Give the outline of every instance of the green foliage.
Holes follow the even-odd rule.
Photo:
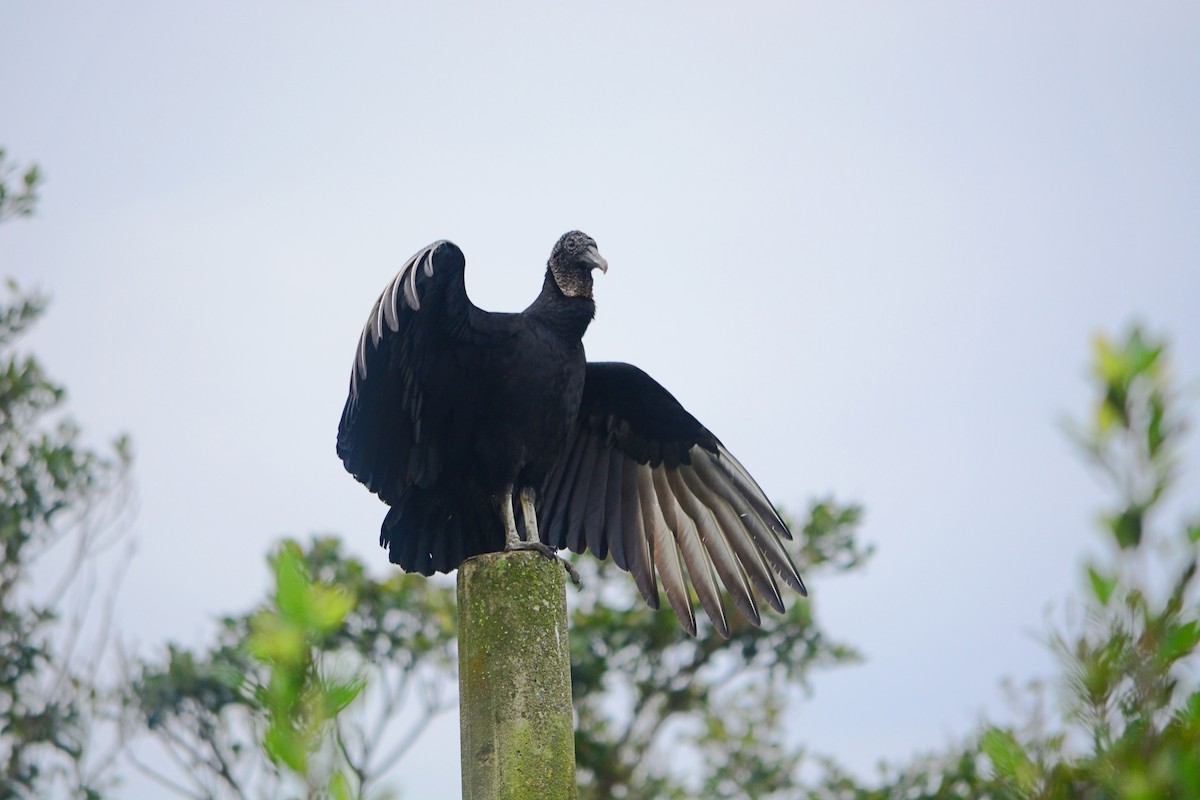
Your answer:
[[[1119,340],[1097,338],[1092,373],[1097,399],[1089,419],[1072,434],[1085,455],[1108,483],[1115,502],[1101,517],[1101,529],[1113,552],[1110,563],[1088,563],[1083,597],[1084,619],[1077,627],[1052,634],[1051,643],[1062,664],[1063,713],[1057,730],[1053,731],[1036,709],[1019,728],[986,726],[978,737],[950,754],[915,762],[899,772],[887,773],[881,787],[867,790],[832,768],[815,797],[863,800],[957,798],[1037,798],[1041,800],[1141,800],[1200,797],[1200,609],[1197,594],[1197,521],[1175,526],[1158,522],[1178,471],[1178,447],[1184,427],[1175,410],[1165,345],[1135,328]]]
[[[310,579],[298,545],[285,543],[273,559],[277,587],[271,606],[253,615],[248,643],[250,653],[268,669],[267,684],[257,687],[257,699],[266,713],[267,725],[262,742],[272,762],[285,765],[305,781],[309,797],[319,796],[318,786],[330,787],[335,783],[345,791],[345,776],[335,767],[328,779],[318,780],[310,756],[329,741],[333,718],[361,693],[364,679],[355,673],[345,677],[323,674],[317,667],[317,657],[333,632],[340,627],[356,601],[346,590]]]
[[[129,696],[130,727],[139,728],[180,767],[172,776],[150,764],[137,746],[131,749],[134,763],[178,794],[189,797],[262,796],[278,793],[280,770],[340,762],[344,768],[308,787],[335,796],[362,796],[402,757],[435,714],[454,708],[456,615],[453,590],[438,581],[392,571],[385,580],[371,578],[360,561],[346,556],[336,538],[320,538],[301,551],[294,543],[285,544],[274,562],[277,589],[266,608],[223,619],[216,645],[197,654],[172,645],[163,663],[143,665]],[[765,615],[762,630],[737,621],[727,642],[706,622],[695,639],[684,633],[669,610],[654,612],[640,601],[626,575],[589,557],[578,564],[589,575],[584,593],[572,594],[572,665],[582,797],[668,797],[673,796],[766,797],[794,786],[801,752],[784,744],[784,721],[793,685],[804,685],[812,669],[853,661],[858,654],[828,637],[813,620],[811,602],[797,598],[785,616]],[[854,542],[860,510],[829,501],[815,504],[803,528],[805,539],[797,560],[808,579],[856,568],[868,554]],[[643,751],[661,745],[668,730],[685,730],[687,752],[707,766],[691,778],[667,769],[652,772]],[[328,664],[368,677],[359,700],[347,706],[356,684],[344,678],[320,684]],[[264,765],[257,742],[262,738],[275,762]],[[330,728],[336,752],[318,746]],[[414,691],[420,703],[414,714],[403,700]]]
[[[37,191],[42,181],[40,170],[36,165],[29,166],[22,172],[6,160],[5,150],[0,147],[0,222],[17,217],[27,217],[32,215],[38,199]]]
[[[1200,797],[1200,719],[1188,710],[1199,707],[1200,611],[1197,607],[1197,549],[1188,524],[1177,530],[1153,524],[1176,477],[1178,444],[1183,427],[1174,410],[1165,346],[1135,328],[1120,340],[1096,339],[1093,372],[1098,398],[1090,420],[1078,436],[1090,461],[1108,481],[1117,502],[1103,517],[1105,531],[1117,548],[1113,564],[1088,566],[1087,620],[1081,630],[1057,633],[1052,641],[1063,663],[1067,724],[1089,746],[1080,754],[1066,748],[1067,736],[1055,737],[1048,755],[1031,775],[992,755],[1000,783],[1025,789],[1030,797],[1086,796],[1107,798]]]
[[[96,672],[107,644],[105,635],[85,641],[86,611],[64,620],[62,607],[107,609],[112,596],[95,603],[93,584],[76,581],[82,567],[124,532],[109,526],[104,507],[114,503],[130,460],[127,442],[119,439],[110,455],[82,446],[78,426],[61,412],[66,391],[46,375],[37,359],[14,349],[19,339],[42,315],[47,301],[41,294],[23,292],[11,280],[0,304],[0,552],[0,789],[0,797],[32,797],[64,792],[78,797],[98,797],[109,780],[112,753],[98,755],[95,740],[105,698],[96,683]],[[0,220],[32,214],[39,178],[36,166],[27,169],[17,186],[9,185],[13,172],[0,149]],[[39,581],[32,579],[37,565]]]
[[[170,645],[163,663],[145,663],[131,680],[125,708],[129,728],[142,733],[130,748],[130,759],[139,769],[178,795],[198,798],[275,796],[281,792],[289,771],[301,776],[308,796],[351,797],[379,796],[372,788],[405,754],[434,716],[452,708],[455,620],[453,590],[435,581],[392,571],[385,580],[371,577],[360,560],[347,556],[336,538],[317,538],[305,548],[286,540],[271,560],[276,589],[264,607],[222,619],[215,644],[201,653]],[[175,765],[173,771],[161,767],[164,760]]]
[[[581,799],[694,797],[723,798],[762,798],[788,795],[797,789],[803,751],[786,743],[786,719],[796,686],[806,688],[812,670],[857,661],[855,649],[831,639],[815,620],[813,600],[794,599],[785,615],[765,614],[759,629],[733,614],[728,642],[704,619],[694,639],[683,631],[665,602],[657,613],[644,605],[626,577],[608,563],[584,557],[576,564],[585,575],[583,592],[576,598],[571,616],[572,680],[577,721],[576,746]],[[857,569],[870,554],[854,538],[861,510],[828,500],[814,504],[804,525],[797,565],[810,583],[819,586],[822,576]],[[668,736],[684,743],[667,749]]]
[[[1039,778],[1039,768],[1030,758],[1025,749],[1010,732],[994,728],[985,732],[980,742],[981,751],[989,758],[997,776],[1013,788],[1017,796],[1030,796],[1036,791]]]

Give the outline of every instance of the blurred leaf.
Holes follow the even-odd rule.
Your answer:
[[[1200,733],[1200,690],[1192,692],[1179,712],[1179,719],[1182,724]]]
[[[1116,389],[1108,391],[1098,406],[1096,420],[1097,427],[1102,434],[1109,433],[1115,428],[1123,424],[1125,420],[1125,401],[1123,393]]]
[[[1125,349],[1125,356],[1129,365],[1128,370],[1131,375],[1155,374],[1155,368],[1165,348],[1160,344],[1148,344],[1143,333],[1140,328],[1134,328],[1128,337]]]
[[[981,741],[981,748],[991,761],[998,774],[1015,784],[1019,791],[1026,794],[1032,794],[1037,784],[1037,769],[1019,742],[1008,732],[993,728],[985,733]]]
[[[1093,567],[1088,567],[1088,575],[1092,590],[1096,597],[1102,605],[1107,605],[1118,580],[1115,576],[1105,576],[1100,574]]]
[[[295,731],[282,725],[272,724],[267,730],[264,737],[264,745],[267,751],[273,759],[286,765],[295,772],[301,775],[306,775],[308,767],[307,747],[301,736]]]
[[[323,693],[325,700],[325,713],[327,717],[331,718],[339,713],[359,696],[365,686],[365,682],[361,677],[348,681],[329,685],[324,688]]]
[[[248,640],[249,647],[256,658],[273,663],[296,663],[302,660],[308,646],[303,630],[298,626],[273,613],[265,611],[257,614],[251,620],[252,633]]]
[[[1193,620],[1183,624],[1170,626],[1166,635],[1159,649],[1159,656],[1169,663],[1176,661],[1181,658],[1192,653],[1200,642],[1200,622]]]
[[[285,619],[299,622],[307,619],[308,613],[310,580],[305,572],[302,557],[291,543],[285,543],[276,556],[275,568],[277,588],[276,601],[279,612]]]
[[[318,584],[314,584],[307,590],[306,603],[307,620],[320,636],[327,636],[336,630],[344,621],[355,604],[355,599],[351,593],[341,588]]]
[[[349,784],[345,776],[341,771],[336,771],[331,779],[329,786],[329,793],[333,800],[351,800],[352,796]]]
[[[1166,420],[1166,410],[1164,398],[1156,391],[1149,400],[1149,406],[1150,418],[1147,426],[1146,435],[1148,454],[1152,459],[1160,455],[1165,444],[1169,441],[1169,437],[1172,432]]]
[[[1115,515],[1107,516],[1103,519],[1122,549],[1129,549],[1138,547],[1142,539],[1144,511],[1141,507],[1132,506]]]

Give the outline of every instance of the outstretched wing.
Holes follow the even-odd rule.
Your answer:
[[[718,578],[742,613],[757,626],[762,600],[781,613],[784,608],[776,577],[803,595],[807,591],[781,541],[793,538],[782,519],[753,478],[709,430],[699,423],[669,392],[640,369],[624,363],[588,363],[580,414],[568,443],[542,489],[538,528],[549,545],[582,553],[585,548],[602,559],[610,552],[616,565],[632,573],[644,599],[655,609],[659,604],[656,573],[681,624],[694,636],[696,623],[688,589],[689,580],[704,610],[722,635],[728,637],[729,629],[718,586]]]
[[[448,348],[477,336],[477,328],[487,314],[471,304],[464,289],[465,256],[455,244],[442,240],[425,247],[410,258],[377,299],[360,336],[347,398],[339,425],[337,451],[347,470],[390,505],[399,502],[409,485],[428,486],[439,476],[453,442],[443,429],[447,427],[444,404],[424,402],[429,394],[443,395],[459,376],[451,359],[445,357]]]

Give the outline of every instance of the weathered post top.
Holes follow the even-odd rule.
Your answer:
[[[458,610],[462,786],[464,800],[575,800],[577,794],[564,571],[558,561],[528,550],[480,555],[465,562],[459,567],[457,585]]]

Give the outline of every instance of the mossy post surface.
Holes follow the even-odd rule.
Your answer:
[[[460,565],[457,582],[462,784],[464,800],[575,800],[577,794],[564,568],[557,562],[531,550],[480,555]]]

